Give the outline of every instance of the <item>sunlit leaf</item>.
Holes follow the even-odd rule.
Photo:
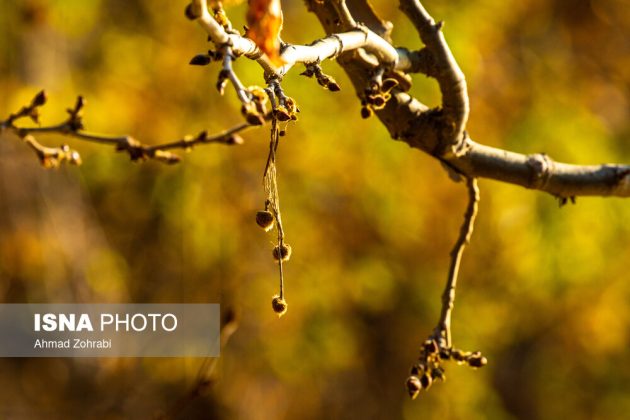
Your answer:
[[[280,41],[279,36],[282,29],[283,18],[280,0],[250,0],[247,15],[247,21],[248,27],[247,36],[254,41],[257,45],[270,59],[275,65],[281,65],[282,61],[280,57]]]

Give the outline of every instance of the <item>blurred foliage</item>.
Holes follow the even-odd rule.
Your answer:
[[[376,119],[360,120],[359,103],[345,74],[332,62],[323,67],[339,81],[343,90],[335,95],[293,72],[284,81],[285,92],[296,98],[303,112],[280,147],[278,166],[285,230],[295,253],[286,268],[288,314],[278,321],[269,304],[278,287],[271,240],[254,223],[255,212],[263,206],[262,177],[269,133],[266,127],[245,133],[245,145],[235,148],[213,146],[195,149],[176,167],[151,162],[139,165],[105,147],[71,142],[82,153],[84,165],[45,172],[27,147],[8,135],[0,143],[0,294],[5,302],[218,302],[239,312],[240,328],[223,351],[214,388],[181,411],[180,418],[299,419],[331,418],[392,419],[434,418],[447,419],[622,419],[630,412],[630,205],[622,199],[584,198],[561,209],[549,195],[481,180],[482,199],[476,232],[464,258],[454,316],[454,341],[458,347],[483,350],[490,364],[480,371],[448,366],[448,380],[413,402],[405,395],[404,380],[422,342],[437,320],[450,247],[456,236],[466,201],[463,185],[453,184],[435,161],[390,139]],[[469,131],[475,140],[525,153],[546,152],[558,160],[576,163],[629,162],[630,10],[622,0],[525,0],[520,2],[436,0],[424,2],[433,15],[446,21],[445,34],[469,80],[472,109]],[[0,115],[7,116],[43,87],[51,94],[42,116],[44,123],[59,121],[78,93],[88,98],[85,121],[89,131],[132,134],[149,143],[174,139],[206,129],[214,133],[242,120],[232,91],[222,98],[213,90],[217,69],[187,66],[189,58],[208,49],[203,32],[183,17],[184,2],[137,0],[32,0],[0,2]],[[164,411],[182,396],[194,380],[200,359],[5,359],[0,361],[0,418],[147,418]],[[284,40],[306,44],[323,34],[314,16],[307,14],[302,2],[284,2]],[[419,38],[392,1],[373,1],[380,15],[394,22],[395,43],[417,49]],[[416,75],[413,93],[430,105],[440,104],[434,82]],[[262,71],[242,58],[234,65],[245,84],[263,84]],[[228,10],[237,28],[244,23],[245,4]],[[40,136],[42,142],[58,146],[65,138]]]

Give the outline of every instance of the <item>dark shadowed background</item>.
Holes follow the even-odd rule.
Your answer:
[[[295,252],[286,267],[288,313],[279,320],[269,305],[277,289],[277,269],[271,257],[272,239],[254,224],[254,215],[263,205],[262,179],[270,128],[251,129],[241,147],[209,146],[196,148],[176,167],[153,162],[134,164],[110,148],[52,136],[37,138],[54,147],[66,141],[82,153],[83,166],[45,170],[20,139],[8,134],[0,138],[0,296],[3,302],[217,302],[238,312],[239,328],[223,351],[210,392],[179,409],[178,418],[292,419],[349,418],[364,419],[623,419],[630,410],[630,205],[622,199],[584,198],[562,208],[548,195],[482,179],[480,212],[472,243],[464,256],[454,317],[455,346],[485,353],[489,366],[478,371],[447,364],[447,380],[411,402],[403,386],[419,346],[437,320],[450,249],[457,234],[466,202],[465,186],[453,183],[435,160],[392,140],[377,119],[361,120],[359,103],[347,78],[333,61],[322,66],[340,82],[343,91],[332,94],[294,71],[284,81],[285,92],[296,99],[302,111],[279,148],[278,175],[286,237]],[[472,110],[468,130],[476,141],[524,153],[546,152],[559,161],[577,163],[630,162],[630,9],[622,0],[425,1],[434,18],[446,21],[444,32],[468,80]],[[26,103],[42,87],[50,94],[41,119],[44,124],[59,122],[78,93],[86,97],[85,121],[88,131],[133,135],[148,143],[164,142],[205,129],[215,133],[242,121],[231,87],[223,98],[214,89],[218,68],[188,66],[189,58],[208,49],[203,30],[183,17],[184,1],[106,0],[5,0],[0,3],[0,120]],[[0,359],[0,418],[151,418],[171,408],[194,382],[200,359]],[[284,40],[305,44],[324,34],[313,15],[307,14],[301,1],[284,1]],[[373,1],[382,17],[393,21],[396,45],[419,48],[417,33],[391,1]],[[438,87],[423,76],[415,76],[413,94],[430,105],[439,105]],[[265,83],[257,64],[240,58],[234,66],[246,85]],[[238,28],[243,25],[245,5],[227,10]]]

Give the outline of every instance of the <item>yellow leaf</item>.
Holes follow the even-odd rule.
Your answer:
[[[269,58],[272,63],[276,65],[282,65],[283,63],[280,57],[280,43],[279,36],[282,29],[283,18],[280,0],[250,0],[246,19],[248,26],[247,37],[253,40],[256,44]]]

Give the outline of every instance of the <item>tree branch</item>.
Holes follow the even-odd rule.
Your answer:
[[[151,159],[170,164],[178,163],[181,159],[178,155],[172,153],[168,150],[177,149],[188,150],[198,145],[211,144],[218,144],[235,145],[242,144],[243,140],[237,133],[252,127],[251,123],[243,123],[216,135],[209,136],[205,130],[193,137],[188,136],[176,141],[155,145],[146,145],[128,135],[114,136],[95,134],[84,131],[82,112],[86,101],[79,95],[74,107],[67,110],[69,115],[68,119],[56,125],[33,127],[18,127],[14,123],[22,118],[28,117],[35,122],[39,124],[39,108],[45,104],[47,100],[45,92],[41,91],[33,99],[29,105],[23,107],[17,112],[12,114],[5,120],[0,122],[0,133],[11,132],[21,138],[36,154],[43,166],[47,168],[56,167],[65,161],[77,165],[81,163],[80,155],[66,145],[55,148],[43,146],[35,139],[34,134],[58,134],[94,143],[113,145],[117,151],[123,151],[127,153],[132,161]]]
[[[438,82],[442,96],[442,102],[443,116],[446,120],[444,126],[443,134],[447,134],[442,145],[450,147],[444,149],[444,153],[453,153],[457,155],[461,154],[465,128],[469,113],[469,105],[466,81],[464,74],[457,63],[441,31],[444,22],[436,23],[424,8],[418,0],[400,0],[400,9],[405,13],[416,28],[422,41],[426,46],[427,50],[433,57],[433,66],[426,69],[430,71],[427,75],[435,77]]]
[[[268,58],[256,45],[253,41],[235,32],[228,32],[210,13],[207,6],[206,0],[193,0],[187,11],[187,15],[197,21],[206,32],[213,43],[219,48],[224,45],[229,45],[236,56],[243,55],[258,62],[268,76],[282,77],[296,64],[300,63],[307,64],[318,63],[328,59],[335,58],[342,53],[362,49],[376,57],[379,63],[385,63],[394,68],[400,70],[410,69],[412,65],[411,53],[406,49],[396,49],[388,42],[365,26],[357,25],[348,13],[344,13],[344,23],[350,30],[335,34],[315,41],[309,45],[302,45],[286,44],[281,51],[280,58],[285,64],[279,67],[275,67]],[[340,3],[336,0],[341,11],[347,11]]]
[[[445,108],[432,109],[396,87],[391,93],[391,97],[384,107],[376,111],[376,115],[387,129],[393,139],[403,141],[412,147],[419,149],[454,168],[467,177],[488,178],[546,192],[562,198],[581,196],[609,196],[630,197],[630,164],[607,164],[595,166],[583,166],[556,162],[541,154],[525,155],[479,144],[465,134],[457,154],[444,154],[449,148],[449,139],[453,129],[444,123]],[[372,76],[372,67],[353,55],[342,55],[338,61],[348,74],[360,98]],[[407,55],[411,68],[432,75],[440,65],[436,56],[428,47]],[[309,7],[317,16],[327,33],[336,32],[335,20],[340,18],[336,9],[332,5],[309,1]],[[376,33],[387,33],[388,26],[377,18],[366,0],[349,0],[350,11],[361,10],[362,20],[372,22],[370,30]],[[403,0],[402,3],[415,5],[420,2]],[[455,84],[461,85],[456,79]]]

